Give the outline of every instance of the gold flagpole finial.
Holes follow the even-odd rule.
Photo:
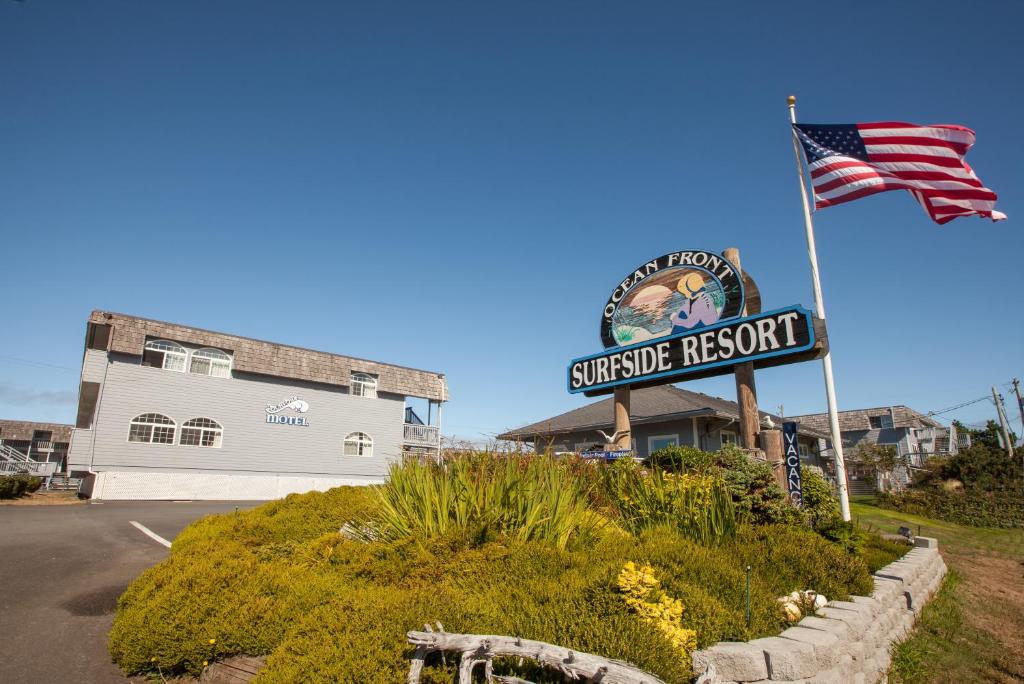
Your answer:
[[[795,105],[796,101],[796,97],[794,95],[790,95],[787,99],[788,105],[791,106]]]

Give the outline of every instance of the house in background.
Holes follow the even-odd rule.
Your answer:
[[[856,449],[863,443],[893,446],[907,465],[893,473],[890,482],[897,487],[904,487],[909,481],[909,470],[921,466],[928,457],[957,454],[960,441],[954,427],[946,427],[929,417],[902,405],[843,411],[838,413],[851,494],[872,493],[880,487],[880,478],[872,468],[856,462]],[[795,416],[787,419],[799,422],[800,428],[828,433],[829,428],[828,413]],[[834,478],[834,455],[829,443],[823,442],[818,446],[827,471]]]
[[[54,470],[58,472],[66,471],[67,459],[73,425],[11,420],[0,420],[0,445],[8,447],[35,462],[56,464]]]
[[[717,450],[725,444],[738,444],[739,407],[735,402],[679,388],[671,384],[630,391],[630,416],[634,454],[643,458],[668,445],[687,445],[710,451]],[[556,452],[579,452],[604,445],[607,440],[598,431],[613,434],[613,398],[609,397],[580,408],[498,435],[498,439],[531,443],[538,451],[549,449]],[[802,426],[798,442],[802,461],[810,465],[822,466],[818,454],[819,444],[828,434],[813,426]],[[781,429],[782,417],[761,412],[762,427],[774,426]]]

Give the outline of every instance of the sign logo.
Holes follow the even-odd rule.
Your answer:
[[[602,342],[606,348],[633,344],[698,330],[738,316],[742,313],[744,304],[743,282],[733,265],[720,255],[700,250],[686,250],[663,255],[638,267],[617,285],[604,307],[600,329]]]
[[[592,392],[627,384],[676,382],[681,376],[706,377],[728,371],[730,366],[746,362],[757,362],[762,366],[790,362],[794,356],[813,349],[816,343],[815,330],[811,313],[797,306],[716,323],[693,330],[632,345],[618,347],[571,361],[568,368],[568,389],[569,393]]]
[[[309,409],[309,404],[305,401],[297,397],[292,397],[278,404],[267,404],[265,409],[266,415],[266,423],[291,425],[296,426],[309,426],[307,418],[302,416],[281,415],[281,412],[289,409],[297,413],[306,413]]]
[[[797,438],[797,422],[783,422],[784,459],[788,493],[791,501],[798,509],[803,507],[801,466]]]

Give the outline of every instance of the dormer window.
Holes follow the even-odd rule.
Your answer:
[[[203,348],[192,352],[189,367],[189,373],[220,377],[230,377],[232,357],[219,349],[209,348]]]
[[[892,415],[887,414],[876,416],[870,416],[869,421],[871,429],[889,429],[893,428],[893,424]]]
[[[159,368],[181,372],[185,372],[187,352],[182,345],[166,340],[154,340],[146,343],[143,355],[143,364]]]
[[[370,374],[359,372],[353,372],[351,376],[351,392],[353,395],[371,398],[377,398],[377,378]]]

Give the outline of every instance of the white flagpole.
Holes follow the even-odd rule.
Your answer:
[[[829,420],[838,485],[841,513],[844,521],[851,521],[847,478],[839,423],[830,351],[823,357],[823,364]],[[792,138],[799,178],[804,214],[807,246],[810,263],[817,316],[824,321],[826,317],[820,281],[812,217],[810,209],[800,145],[794,130]],[[791,123],[796,124],[795,106],[796,96],[789,96],[788,103]]]

